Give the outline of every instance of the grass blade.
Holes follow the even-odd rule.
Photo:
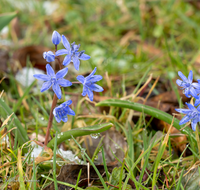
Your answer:
[[[1,14],[0,17],[1,22],[0,23],[0,31],[6,26],[7,26],[14,17],[16,17],[17,13],[18,12],[11,12],[13,13],[9,13]]]
[[[136,111],[143,112],[146,114],[147,114],[161,120],[167,122],[165,123],[171,124],[173,119],[173,116],[172,116],[169,114],[158,109],[145,105],[128,101],[121,100],[115,99],[111,99],[107,100],[97,103],[96,106],[111,106],[124,108],[128,108]],[[185,128],[181,130],[181,129],[184,125],[179,126],[179,120],[175,118],[174,118],[173,127],[174,127],[179,130],[184,134],[190,136],[195,141],[196,141],[195,136],[193,133],[192,129],[188,128],[190,127],[185,127]]]
[[[26,131],[23,127],[15,114],[14,113],[12,117],[14,118],[14,123],[17,128],[16,131],[17,129],[17,139],[19,143],[20,146],[24,144],[25,142],[29,141],[29,139]],[[13,112],[9,107],[3,100],[4,99],[0,98],[0,108],[4,110],[5,111],[7,115],[11,115]],[[13,126],[14,128],[14,125]]]

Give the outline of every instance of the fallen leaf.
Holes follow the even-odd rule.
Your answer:
[[[5,124],[6,126],[8,122],[14,113],[11,114],[11,115],[6,118],[6,121],[5,119],[2,125],[2,128]]]
[[[60,170],[60,172],[57,178],[57,181],[60,181],[69,183],[75,185],[77,182],[78,175],[81,169],[82,169],[81,175],[80,177],[80,181],[84,179],[87,179],[88,181],[88,169],[87,165],[64,165]],[[90,175],[91,179],[97,179],[98,177],[98,175],[96,173],[96,172],[92,166],[90,166]],[[105,173],[104,166],[102,165],[96,165],[96,166],[98,170],[101,175]],[[59,184],[58,185],[58,189],[61,190],[63,189],[68,190],[73,189],[70,187],[65,185]],[[52,181],[52,183],[43,189],[44,190],[54,190],[54,184]],[[116,166],[107,166],[109,172],[111,173],[113,169]]]
[[[13,57],[12,57],[14,61],[13,60],[12,64],[15,69],[14,72],[16,72],[17,71],[16,66],[16,61],[18,61],[20,63],[21,67],[25,67],[27,64],[27,59],[29,58],[30,61],[34,67],[42,70],[46,71],[46,66],[47,62],[46,61],[43,57],[43,52],[49,51],[53,51],[48,48],[41,46],[31,45],[33,46],[28,46],[20,48],[14,52]],[[57,59],[53,62],[52,61],[52,66],[55,70],[59,70],[59,65]]]
[[[195,190],[200,189],[200,177],[198,168],[196,168],[189,171],[186,171],[181,180],[181,183],[184,189],[191,190]],[[175,190],[175,188],[172,189]]]
[[[115,158],[112,153],[113,152],[118,158],[119,160],[123,161],[127,147],[127,143],[124,138],[124,136],[113,127],[113,128],[110,129],[100,134],[103,136],[105,136],[102,142],[103,148],[105,152],[105,158],[107,163],[109,163],[115,160]],[[89,155],[92,157],[99,143],[101,138],[100,137],[96,138],[94,138],[91,136],[85,136],[84,144],[83,145],[87,150],[88,155]],[[95,160],[96,163],[102,163],[103,161],[102,154],[103,153],[99,152],[96,159]],[[112,152],[111,151],[112,149]]]
[[[9,55],[8,51],[7,51],[4,49],[0,49],[0,58],[1,62],[0,67],[0,72],[6,72],[8,68],[7,64],[9,60]]]
[[[45,139],[45,136],[44,136],[40,134],[35,135],[37,134],[35,132],[30,135],[29,136],[30,140],[33,140],[37,138],[38,141],[42,143],[44,143]],[[51,140],[50,136],[49,139],[50,140]]]
[[[169,103],[173,104],[178,105],[178,101],[176,95],[174,91],[169,91],[161,93],[160,94],[155,96],[148,100],[151,101],[157,102],[160,101],[164,103]],[[181,90],[179,90],[179,93],[183,102],[188,102],[190,99],[185,96]]]

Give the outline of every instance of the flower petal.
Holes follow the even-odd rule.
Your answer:
[[[181,87],[186,87],[184,88],[188,87],[185,85],[188,84],[179,79],[176,80],[177,85]]]
[[[68,66],[66,65],[70,64],[71,60],[71,55],[66,55],[68,56],[65,56],[63,63],[64,66]]]
[[[200,103],[200,96],[199,98],[195,100],[195,102],[194,106],[198,106]],[[199,111],[200,111],[200,107],[199,107],[196,109]],[[197,109],[199,108],[199,110]]]
[[[186,104],[191,111],[196,111],[196,108],[191,104],[186,102]]]
[[[58,80],[57,81],[57,82],[60,86],[65,87],[71,86],[73,84],[71,82],[65,79],[60,79]]]
[[[72,104],[72,100],[69,100],[65,102],[67,106],[71,105]]]
[[[189,109],[175,109],[176,111],[180,113],[187,114],[191,112],[191,110]]]
[[[192,86],[195,87],[195,88],[200,90],[200,84],[198,83],[192,83]]]
[[[79,70],[80,61],[79,61],[78,57],[75,56],[72,58],[74,66],[76,70]]]
[[[71,49],[70,44],[66,37],[63,35],[62,36],[62,42],[64,46],[68,51],[69,52],[71,52]]]
[[[181,71],[179,71],[178,74],[184,82],[188,83],[189,82],[187,78],[185,77]]]
[[[72,100],[69,100],[65,102],[60,105],[60,108],[63,109],[66,107],[68,107],[71,103],[72,105]]]
[[[200,106],[197,107],[198,112],[200,112]]]
[[[95,73],[97,69],[97,67],[95,67],[93,71],[86,77],[86,80],[90,80],[90,79]]]
[[[82,96],[86,96],[87,92],[87,87],[85,86],[83,86],[83,89]]]
[[[71,53],[69,51],[65,49],[60,49],[62,50],[57,50],[55,54],[57,56],[67,54]]]
[[[55,85],[54,83],[52,87],[53,89],[53,90],[57,96],[59,100],[60,98],[61,100],[62,95],[61,90],[58,84],[56,82]]]
[[[51,81],[46,81],[48,82],[44,82],[40,90],[42,92],[43,92],[49,89],[52,85]]]
[[[67,113],[66,115],[62,115],[62,118],[61,118],[63,122],[67,122],[68,120]]]
[[[198,121],[192,120],[191,124],[193,132],[194,131],[196,131],[196,126]]]
[[[68,72],[68,68],[67,67],[61,70],[56,73],[56,79],[59,79],[64,77]]]
[[[66,111],[63,107],[63,109],[59,111],[59,115],[61,116],[61,120],[64,122],[67,122],[68,121],[68,117],[67,116],[68,112],[66,112]]]
[[[93,75],[95,76],[91,77],[89,81],[92,83],[95,83],[99,81],[103,78],[101,75]]]
[[[37,79],[39,80],[48,81],[52,79],[48,76],[44,74],[36,74],[32,75]]]
[[[64,109],[67,110],[67,114],[69,115],[73,115],[74,117],[75,113],[70,107],[68,107]]]
[[[196,89],[196,93],[199,94],[200,94],[200,90],[198,89]]]
[[[46,59],[47,57],[47,52],[43,52],[43,58]]]
[[[47,75],[51,77],[55,77],[55,73],[53,69],[50,65],[51,64],[47,64],[46,67]]]
[[[91,102],[92,100],[93,102],[93,93],[88,87],[87,90],[87,94]]]
[[[61,118],[56,109],[56,107],[53,111],[54,116],[57,122],[60,123],[61,119]]]
[[[198,96],[196,90],[192,87],[191,86],[189,91],[190,93],[194,98],[198,98]]]
[[[104,89],[100,86],[96,84],[93,84],[89,86],[90,88],[90,90],[97,92],[102,92]]]
[[[79,76],[78,75],[76,79],[83,84],[85,79],[84,76],[80,75]]]
[[[184,95],[185,93],[186,97],[190,98],[192,96],[189,96],[189,92],[190,94],[189,88],[186,88],[184,91]]]
[[[188,82],[191,83],[192,83],[193,79],[193,73],[191,69],[188,76]]]
[[[86,60],[90,59],[90,56],[86,54],[83,53],[83,55],[82,53],[80,57],[79,55],[79,59],[82,60]]]
[[[71,50],[72,48],[74,52],[75,50],[75,52],[79,50],[80,46],[80,44],[78,45],[74,44],[76,43],[74,42],[70,45],[72,46]]]
[[[191,118],[187,115],[183,117],[179,123],[179,125],[181,125],[187,123]]]

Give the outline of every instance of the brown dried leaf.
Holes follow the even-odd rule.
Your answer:
[[[122,37],[120,41],[120,45],[123,46],[127,45],[130,40],[139,40],[141,39],[137,36],[136,35],[135,31],[133,30],[128,31],[123,37]]]
[[[77,181],[78,175],[81,169],[82,169],[82,172],[80,177],[80,181],[84,179],[88,179],[88,174],[87,169],[88,171],[87,165],[64,165],[60,170],[60,172],[57,178],[58,181],[66,182],[71,184],[75,185]],[[98,175],[96,173],[96,172],[92,166],[90,166],[90,177],[93,179],[97,179],[98,177]],[[70,190],[71,188],[71,187],[60,184],[58,184],[58,189],[60,190],[64,189],[66,190]],[[104,174],[104,166],[102,165],[96,165],[97,168],[101,175]],[[54,190],[54,184],[52,181],[52,183],[43,189],[44,190]],[[116,167],[116,165],[111,165],[113,166],[106,166],[108,167],[108,171],[111,173],[114,167]]]
[[[8,117],[7,117],[6,121],[5,119],[2,125],[2,128],[5,124],[6,126],[8,122],[14,113],[13,113]]]
[[[5,49],[0,49],[0,61],[1,59],[0,64],[0,72],[6,72],[8,68],[7,65],[7,64],[9,60],[9,55],[8,51],[4,50]]]
[[[163,52],[159,49],[150,44],[146,43],[140,43],[140,45],[138,45],[137,52],[138,55],[139,53],[140,55],[141,51],[148,53],[151,57],[152,56],[162,57],[163,56]]]
[[[187,0],[186,2],[190,3],[190,4],[198,10],[200,10],[200,1],[199,0],[193,1],[195,0]]]
[[[178,154],[183,152],[186,147],[187,139],[188,138],[184,135],[179,133],[181,132],[174,127],[172,127],[170,131],[170,135],[173,134],[179,134],[178,137],[172,138],[171,137],[172,144],[174,149]],[[151,123],[152,126],[158,130],[163,131],[164,129],[167,133],[170,127],[170,124],[167,123],[161,120],[154,118]],[[185,154],[184,155],[185,157]]]
[[[14,42],[17,42],[19,37],[20,37],[21,32],[20,29],[19,20],[16,16],[11,22],[11,35]]]
[[[178,103],[178,99],[177,101],[176,95],[174,91],[167,91],[169,92],[164,92],[151,98],[149,101],[153,101],[156,102],[160,101],[164,103],[168,103],[177,105]],[[181,90],[179,90],[179,93],[181,97],[183,102],[186,102],[190,100],[190,99],[185,96]]]
[[[123,161],[124,156],[125,156],[124,152],[126,152],[127,148],[127,143],[124,139],[124,136],[120,133],[114,128],[112,128],[100,134],[103,136],[105,136],[102,142],[105,153],[105,158],[107,163],[114,161],[115,159],[115,158],[110,150],[111,147],[111,149],[119,159],[119,160]],[[86,147],[88,155],[89,155],[92,157],[99,143],[101,138],[100,137],[96,139],[91,137],[92,136],[86,136],[85,139],[83,146],[84,147]],[[98,163],[102,163],[103,161],[102,154],[100,151],[97,156],[99,157],[95,160]]]
[[[43,57],[43,52],[48,51],[51,49],[42,46],[38,46],[32,45],[33,46],[28,46],[21,48],[14,52],[13,56],[13,60],[16,60],[12,63],[14,67],[15,65],[16,67],[16,61],[20,61],[19,62],[21,66],[21,67],[25,67],[27,63],[27,59],[28,57],[30,61],[34,67],[42,70],[46,71],[46,66],[47,62],[46,61]],[[56,69],[54,70],[59,70],[59,63],[58,65],[57,60],[55,60],[52,64],[52,66]],[[16,70],[13,71],[16,72]]]
[[[46,146],[43,145],[45,144],[40,143],[42,142],[36,141],[34,140],[35,143],[40,146],[44,147],[44,152],[46,152],[49,156],[48,157],[44,156],[44,157],[39,156],[35,158],[35,163],[37,164],[42,162],[47,161],[51,159],[52,159],[53,153],[52,149],[51,149]]]
[[[44,136],[40,134],[37,135],[37,137],[35,132],[30,135],[29,136],[30,140],[32,140],[36,139],[36,136],[39,142],[44,143],[45,139],[45,136]],[[51,139],[49,136],[49,141]]]

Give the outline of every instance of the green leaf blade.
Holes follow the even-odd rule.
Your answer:
[[[104,124],[99,124],[92,126],[86,127],[75,129],[70,130],[62,133],[58,134],[59,138],[57,138],[57,144],[59,144],[71,138],[71,136],[75,137],[87,135],[99,133],[103,132],[111,128],[114,125],[111,123],[102,123]],[[53,148],[55,140],[55,138],[54,138],[48,143],[47,147],[52,148]]]
[[[18,12],[14,12],[10,13],[0,14],[0,31],[6,26],[9,24],[12,19],[16,17],[17,13]]]
[[[185,127],[183,130],[184,125],[179,125],[179,121],[180,122],[178,119],[174,118],[174,122],[173,120],[173,116],[172,116],[169,114],[158,109],[145,105],[128,101],[121,100],[115,99],[111,99],[107,100],[97,103],[96,106],[111,106],[125,108],[131,109],[137,111],[142,112],[149,115],[166,122],[166,123],[171,124],[172,122],[173,121],[173,125],[176,129],[180,130],[182,134],[188,135],[192,137],[195,142],[196,140],[192,130],[188,127]]]

